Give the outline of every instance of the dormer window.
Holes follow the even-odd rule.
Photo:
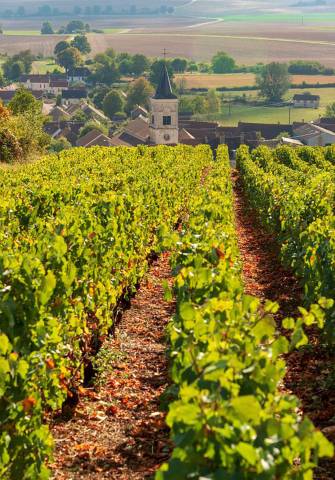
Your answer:
[[[163,116],[163,124],[164,126],[168,126],[171,125],[171,116]]]

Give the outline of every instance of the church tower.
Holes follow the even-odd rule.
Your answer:
[[[173,94],[170,79],[166,65],[164,63],[156,92],[154,96],[150,100],[151,109],[150,128],[150,142],[153,144],[179,144],[178,110],[178,98]]]

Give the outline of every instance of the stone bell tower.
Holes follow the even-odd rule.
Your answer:
[[[170,80],[166,64],[164,63],[156,92],[154,96],[150,100],[150,111],[151,115],[150,120],[150,142],[157,145],[162,144],[179,144],[178,107],[179,102],[177,97],[173,94]]]

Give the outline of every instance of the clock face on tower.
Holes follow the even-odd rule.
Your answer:
[[[170,135],[168,134],[164,134],[164,139],[165,141],[169,141],[170,139]]]

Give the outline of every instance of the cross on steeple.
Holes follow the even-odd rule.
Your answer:
[[[166,49],[167,48],[164,48],[163,53],[164,61],[166,61],[166,58],[168,53]]]

